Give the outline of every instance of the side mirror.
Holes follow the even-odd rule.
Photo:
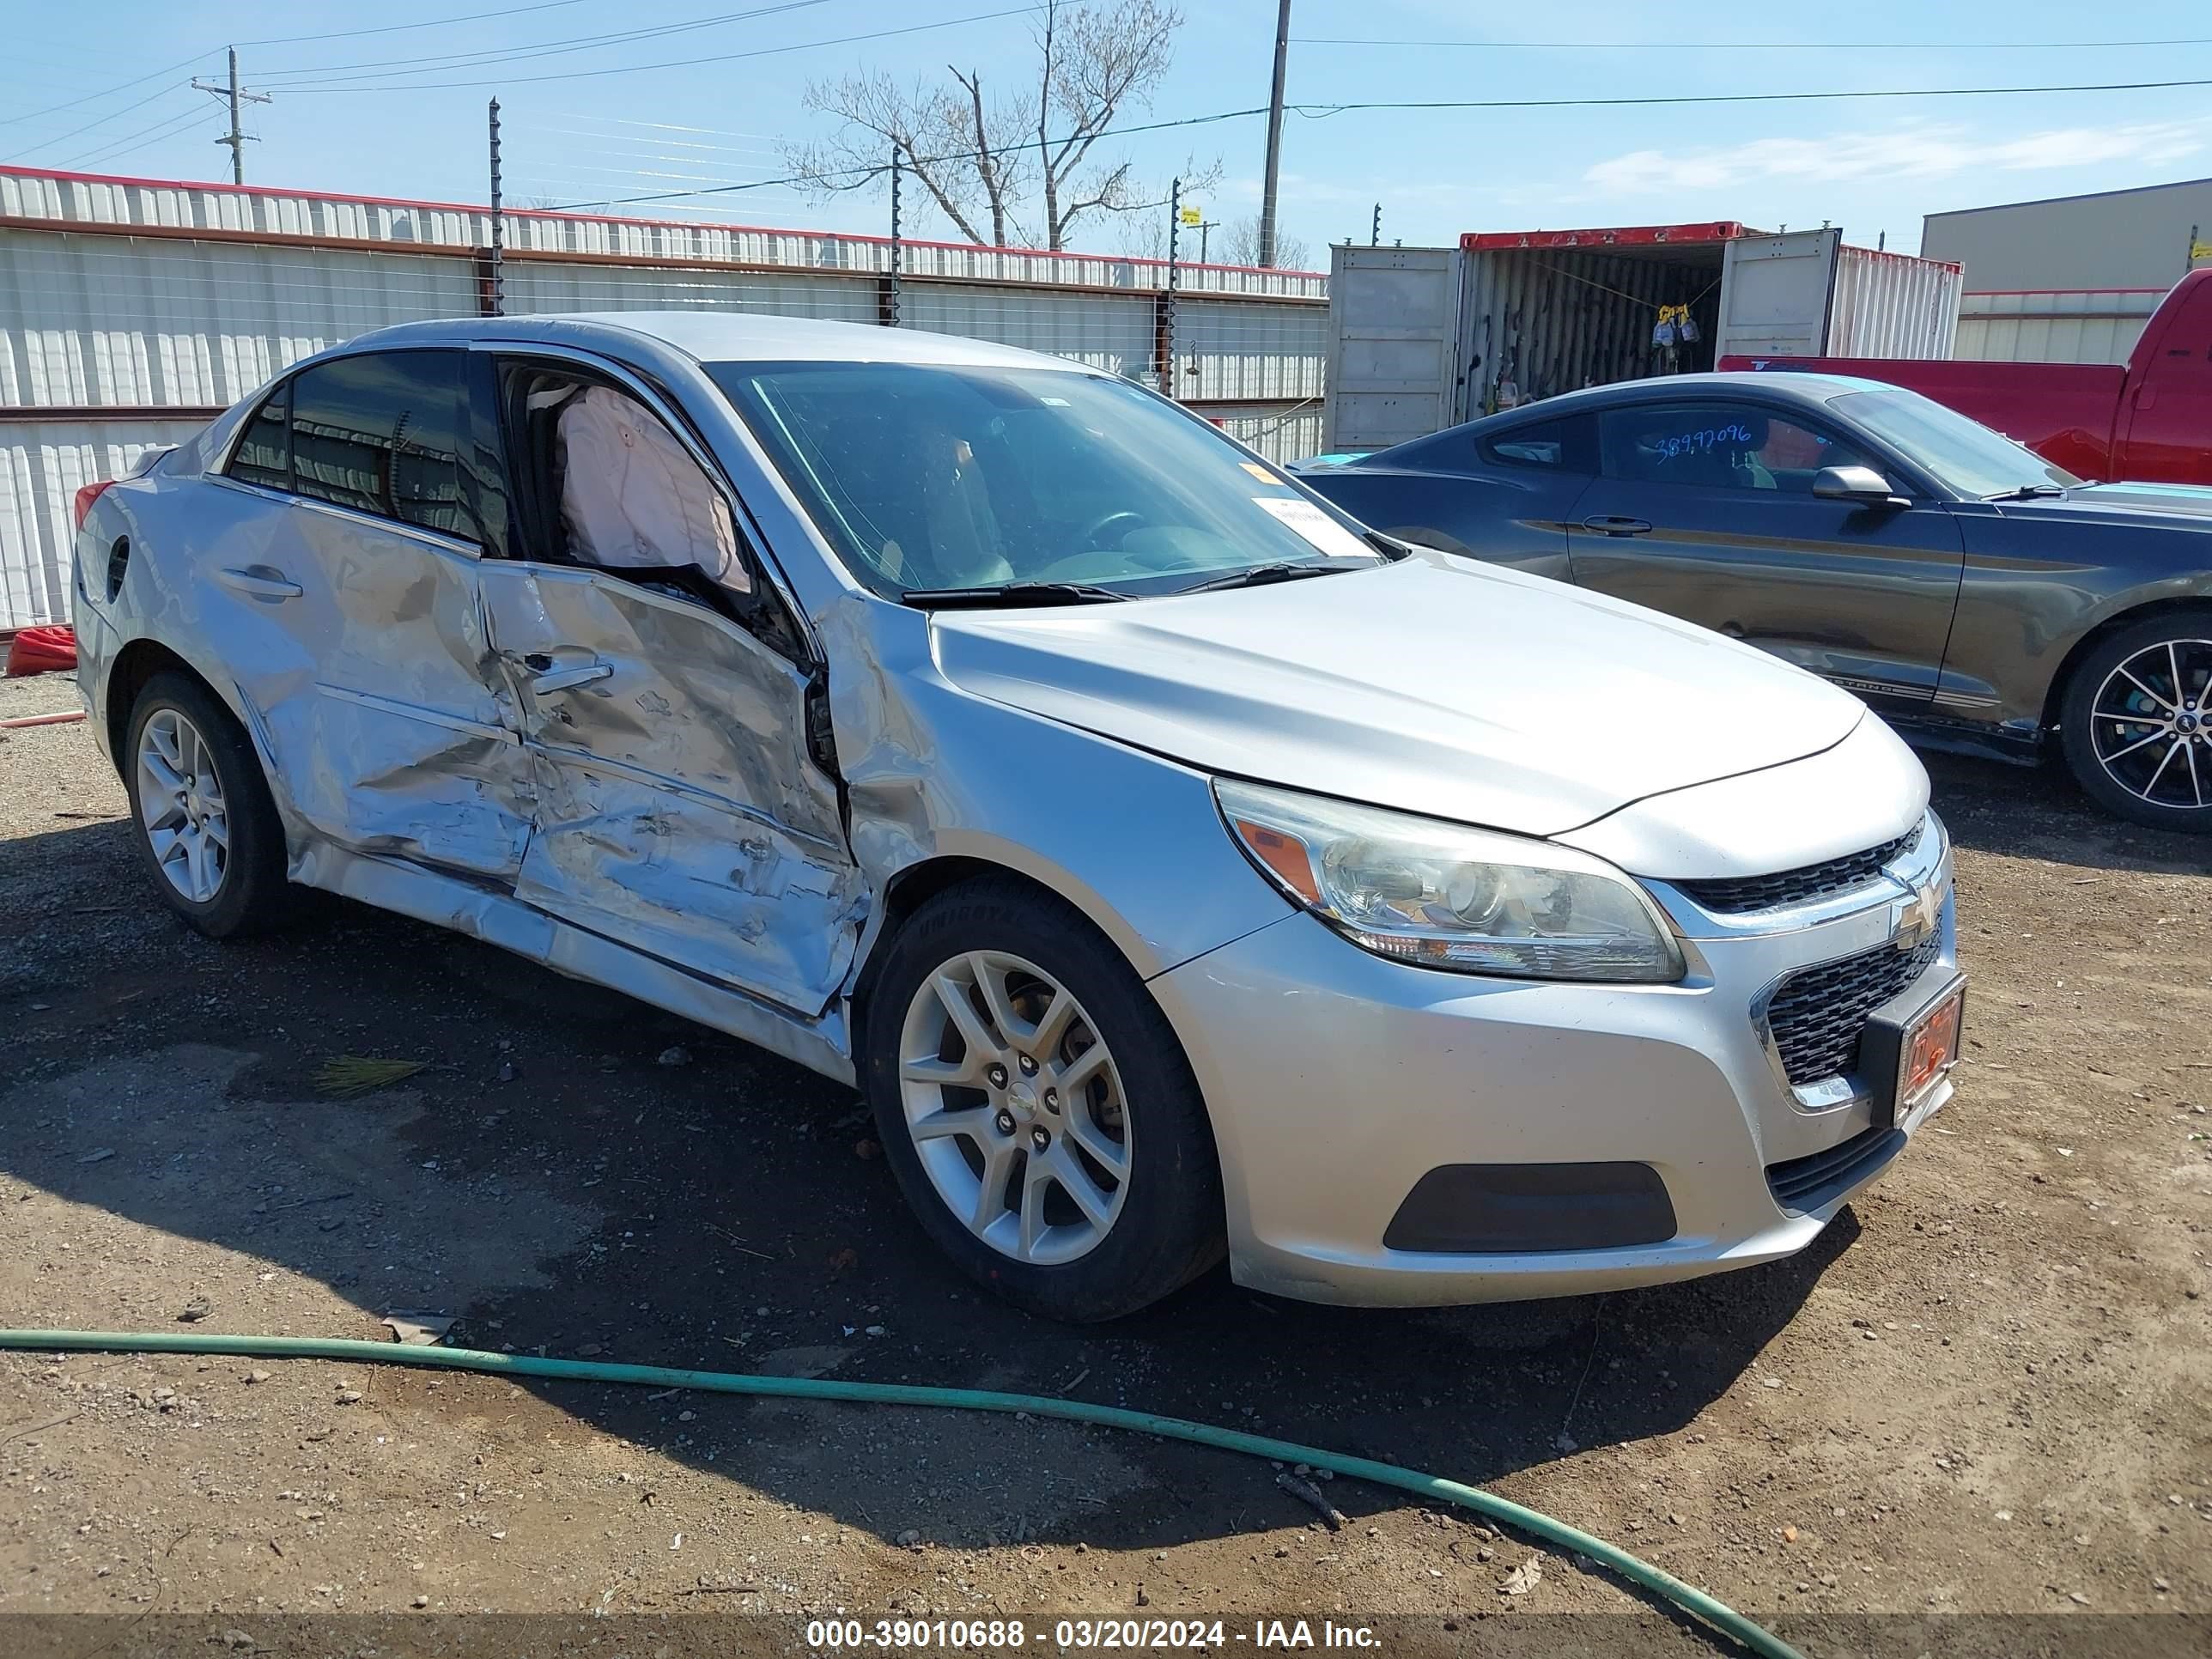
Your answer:
[[[1812,495],[1824,499],[1847,501],[1867,506],[1901,508],[1910,506],[1909,501],[1894,492],[1887,480],[1873,469],[1861,465],[1825,467],[1815,475],[1811,488]]]

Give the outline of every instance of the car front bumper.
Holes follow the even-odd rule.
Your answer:
[[[1948,1076],[1893,1123],[1882,1085],[1848,1074],[1794,1089],[1762,1019],[1767,996],[1790,973],[1895,947],[1915,893],[1939,898],[1936,955],[1911,988],[1929,997],[1957,977],[1948,845],[1932,814],[1922,847],[1890,877],[1846,898],[1754,919],[1710,917],[1663,884],[1651,887],[1680,929],[1691,972],[1678,985],[1626,986],[1540,983],[1455,975],[1384,960],[1353,946],[1312,916],[1296,914],[1153,979],[1150,986],[1182,1037],[1209,1105],[1223,1167],[1232,1270],[1238,1283],[1301,1299],[1364,1305],[1445,1304],[1615,1290],[1753,1265],[1801,1250],[1950,1097]],[[1632,1233],[1647,1243],[1607,1243],[1606,1197],[1518,1200],[1552,1248],[1397,1249],[1384,1241],[1424,1176],[1452,1165],[1529,1174],[1571,1189],[1578,1165],[1595,1190],[1641,1165],[1662,1185],[1671,1226]],[[1589,1217],[1591,1243],[1561,1248],[1577,1213]]]

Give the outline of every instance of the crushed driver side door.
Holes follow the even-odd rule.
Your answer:
[[[837,782],[814,757],[806,734],[816,675],[785,610],[767,608],[765,568],[741,532],[726,582],[693,578],[689,590],[650,571],[584,561],[564,524],[531,399],[519,392],[503,409],[505,440],[521,527],[515,559],[485,561],[481,577],[493,652],[509,684],[536,787],[536,823],[515,886],[517,898],[574,925],[811,1018],[823,1014],[842,987],[853,960],[869,893],[848,848]],[[726,506],[732,526],[745,523],[704,449],[658,393],[607,363],[501,358],[501,387],[562,380],[622,393],[637,418],[626,441],[693,457],[691,483]],[[629,478],[632,497],[593,500],[602,514],[651,515],[665,504],[665,483]]]
[[[562,920],[812,1018],[824,1011],[852,963],[866,891],[846,844],[835,784],[811,763],[805,739],[809,674],[704,605],[647,589],[612,573],[521,562],[489,562],[482,573],[495,649],[511,681],[537,787],[537,823],[515,886],[517,897]]]

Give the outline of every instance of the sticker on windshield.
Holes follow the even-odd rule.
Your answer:
[[[1372,556],[1373,550],[1313,503],[1298,498],[1262,496],[1253,498],[1254,501],[1323,553],[1335,556]]]
[[[1247,460],[1239,463],[1243,469],[1263,483],[1275,485],[1281,483],[1276,475],[1264,466],[1257,463]]]

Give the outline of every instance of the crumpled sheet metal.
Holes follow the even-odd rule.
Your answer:
[[[1147,979],[1285,917],[1286,907],[1237,852],[1225,830],[1206,853],[1163,862],[1152,826],[1217,813],[1207,777],[1099,735],[976,696],[946,680],[934,661],[926,612],[871,605],[856,597],[817,618],[831,661],[832,717],[849,808],[851,846],[873,892],[886,891],[902,873],[931,859],[955,856],[981,860],[1030,877],[1080,909]]]
[[[1149,978],[1285,916],[1228,838],[1164,865],[1151,826],[1214,811],[1206,777],[1073,724],[1018,710],[951,683],[933,657],[929,616],[846,592],[809,606],[809,626],[824,654],[839,777],[804,759],[807,673],[702,608],[604,574],[490,561],[374,576],[340,543],[323,542],[318,556],[343,559],[340,581],[386,580],[411,653],[403,665],[362,612],[329,617],[301,638],[296,620],[180,568],[133,578],[149,611],[117,610],[111,649],[144,633],[173,643],[227,691],[263,752],[293,846],[292,878],[450,927],[740,1036],[843,1081],[854,1078],[848,1012],[894,881],[933,858],[975,858],[1024,874],[1079,908]],[[152,564],[188,541],[240,565],[302,557],[273,544],[289,515],[241,491],[234,523],[148,536]],[[609,673],[540,691],[532,682],[565,669],[605,665]],[[196,487],[192,511],[204,515],[222,492]],[[474,575],[473,597],[447,586]]]
[[[483,585],[500,661],[512,681],[533,775],[538,823],[517,880],[517,896],[606,935],[815,1017],[846,979],[869,895],[847,850],[836,784],[801,758],[806,677],[794,665],[705,608],[591,572],[539,567],[487,565]],[[548,692],[532,689],[536,678],[574,666],[605,670],[600,677]]]

